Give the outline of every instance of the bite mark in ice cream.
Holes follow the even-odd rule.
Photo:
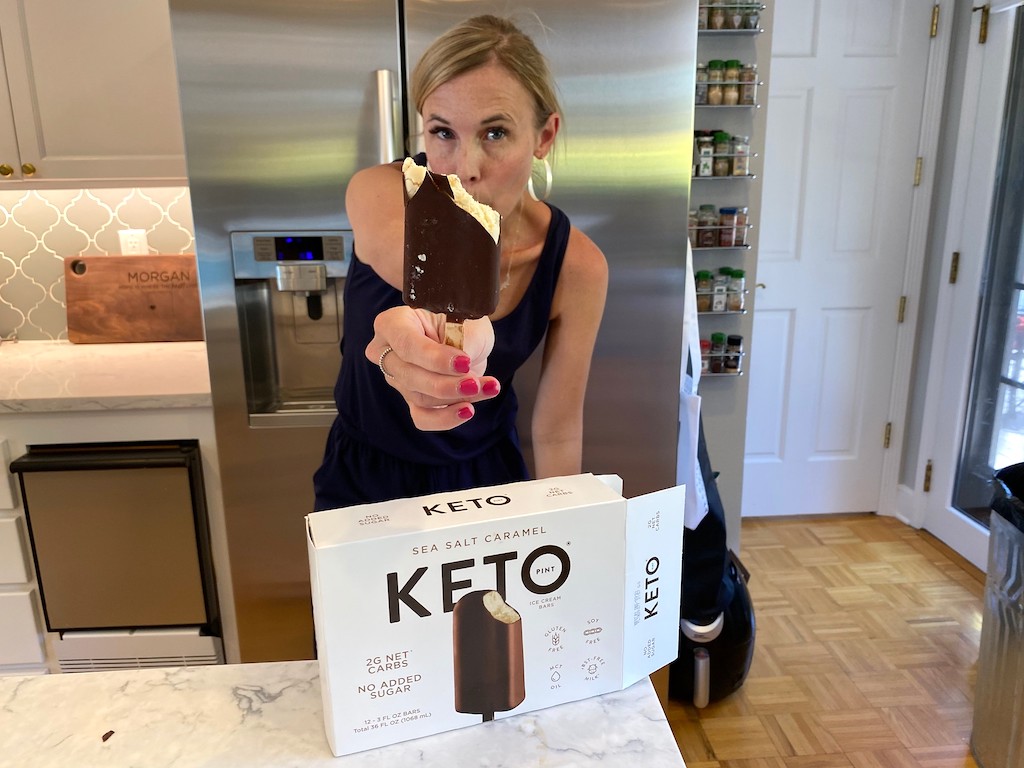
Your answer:
[[[407,305],[446,315],[446,342],[461,349],[462,322],[486,316],[496,310],[499,296],[500,216],[496,211],[472,198],[455,175],[435,174],[408,158],[403,165],[405,200],[405,225],[403,299]]]

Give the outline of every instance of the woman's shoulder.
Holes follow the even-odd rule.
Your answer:
[[[404,233],[403,216],[404,205],[403,178],[400,163],[373,166],[359,171],[349,181],[345,198],[345,206],[354,239],[354,248],[364,263],[370,266],[385,280],[393,285],[401,285],[401,258]]]
[[[585,281],[589,283],[607,283],[608,277],[608,266],[606,257],[594,241],[574,225],[570,225],[569,235],[566,248],[562,270],[573,280]]]

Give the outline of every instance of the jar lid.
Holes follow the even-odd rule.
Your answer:
[[[743,337],[740,335],[729,335],[727,342],[731,346],[738,346],[742,345]]]
[[[708,69],[724,69],[726,66],[724,60],[719,60],[710,60],[708,63]]]
[[[701,270],[696,273],[696,279],[709,279],[712,277],[712,273],[707,270]]]
[[[733,268],[727,266],[719,267],[719,274],[732,276],[733,272]]]
[[[715,142],[725,142],[731,140],[731,136],[728,132],[722,131],[716,131],[714,135]]]
[[[741,269],[734,269],[732,272],[732,276],[736,278],[745,278],[745,271]]]
[[[712,343],[725,343],[726,339],[726,334],[721,332],[716,332],[711,335]]]
[[[719,210],[720,214],[731,215],[735,215],[737,212],[737,208],[733,207],[724,207]]]
[[[703,204],[699,206],[699,211],[715,213],[715,208],[714,204]]]
[[[711,345],[711,341],[703,338],[700,342],[700,347],[702,351],[706,349],[710,349]]]
[[[726,68],[734,68],[739,69],[741,65],[741,61],[736,59],[726,60]]]

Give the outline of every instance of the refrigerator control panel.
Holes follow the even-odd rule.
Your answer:
[[[352,240],[350,230],[333,231],[261,232],[231,232],[232,259],[235,279],[277,279],[280,265],[319,264],[324,266],[327,278],[346,277]]]

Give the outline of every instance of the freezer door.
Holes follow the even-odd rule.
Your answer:
[[[564,114],[562,133],[553,155],[554,183],[550,200],[601,247],[610,264],[609,296],[587,391],[584,432],[584,471],[621,474],[627,497],[675,485],[683,302],[695,76],[697,0],[637,4],[615,0],[562,0],[542,3],[508,0],[497,12],[513,17],[550,60]],[[439,3],[428,0],[406,0],[407,62],[410,69],[435,36],[471,15],[496,12],[492,2]],[[527,447],[535,378],[527,370],[516,376],[516,388],[521,400],[520,431]]]

